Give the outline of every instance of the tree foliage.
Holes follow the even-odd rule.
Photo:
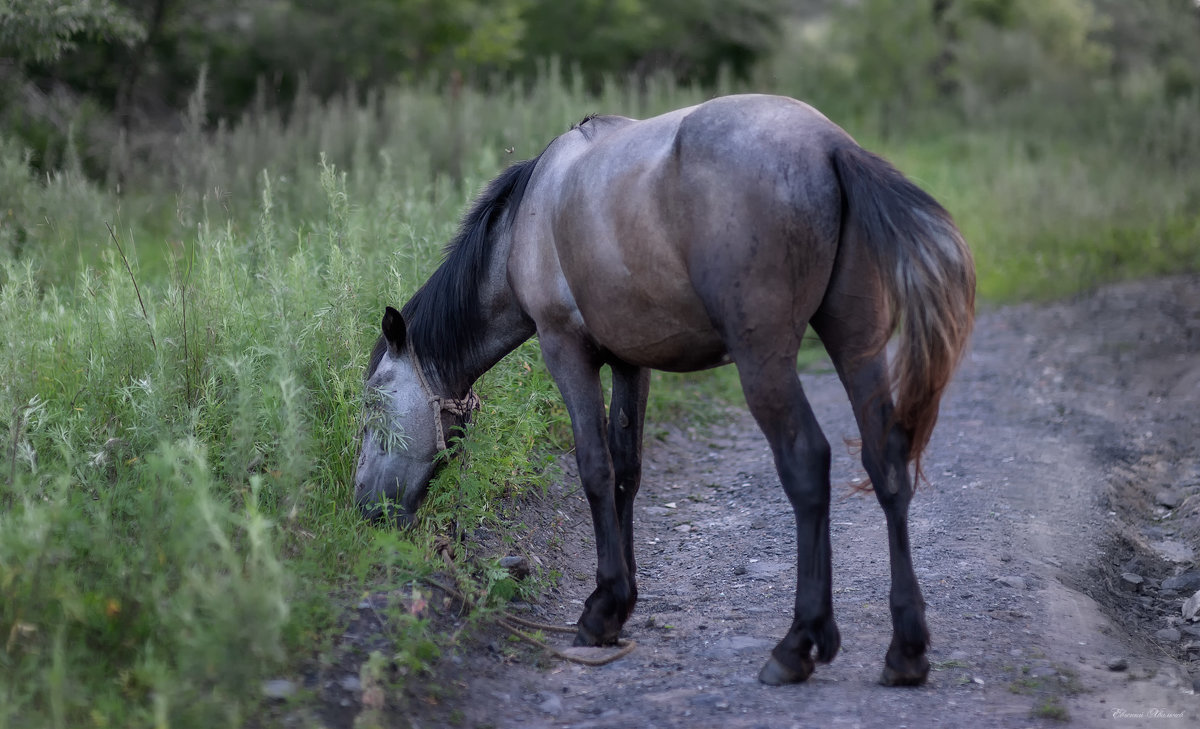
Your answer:
[[[775,45],[787,3],[780,0],[579,0],[572,2],[533,0],[526,15],[524,65],[527,69],[538,59],[555,55],[591,74],[644,74],[663,71],[683,80],[712,81],[723,66],[743,78],[757,60]]]
[[[21,63],[46,63],[54,61],[79,45],[80,41],[105,42],[129,45],[141,39],[145,31],[127,9],[112,0],[3,0],[0,4],[0,57],[10,57]]]
[[[723,65],[742,75],[773,46],[785,0],[214,0],[200,4],[170,0],[9,0],[0,39],[16,51],[7,51],[38,83],[55,82],[90,96],[125,115],[132,108],[159,118],[166,109],[182,109],[202,66],[208,67],[209,111],[217,116],[235,116],[265,91],[268,101],[287,102],[301,84],[320,98],[402,80],[458,77],[483,83],[496,74],[533,75],[542,59],[556,56],[596,80],[603,74],[645,74],[664,70],[684,79],[711,80]]]
[[[992,118],[1037,115],[1040,107],[1074,106],[1078,110],[1086,100],[1182,98],[1200,90],[1200,6],[1190,0],[915,0],[899,3],[886,0],[859,0],[834,5],[793,20],[784,49],[771,62],[766,72],[801,95],[818,101],[832,112],[873,114],[884,130],[917,121],[917,117],[949,113],[973,124]]]
[[[1031,95],[1067,101],[1106,85],[1132,99],[1187,96],[1200,90],[1200,12],[1191,0],[855,0],[265,0],[0,0],[0,128],[33,148],[35,164],[52,166],[67,158],[70,135],[86,133],[103,149],[114,132],[177,126],[187,112],[203,70],[205,92],[201,125],[232,123],[249,111],[290,108],[296,99],[368,94],[396,82],[485,86],[502,80],[535,78],[547,58],[557,58],[595,88],[604,78],[643,78],[662,72],[684,82],[713,83],[724,68],[735,78],[773,78],[762,90],[781,90],[816,100],[829,109],[873,110],[892,125],[918,110],[949,111],[976,122],[1003,104],[1035,106]],[[806,24],[805,33],[783,40],[783,25]],[[755,70],[770,59],[769,77]]]
[[[841,8],[836,41],[853,60],[854,75],[875,94],[929,101],[964,90],[994,97],[1028,87],[1050,76],[1095,69],[1107,59],[1107,51],[1093,36],[1104,25],[1090,0],[916,0],[898,4],[887,0],[867,0]]]

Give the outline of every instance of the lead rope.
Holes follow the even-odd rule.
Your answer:
[[[447,447],[442,420],[442,412],[448,412],[462,419],[480,407],[482,403],[472,387],[464,398],[453,398],[436,395],[426,380],[421,364],[414,350],[411,354],[412,364],[419,382],[434,412],[437,452],[442,453]]]
[[[594,658],[567,653],[521,630],[518,625],[538,631],[572,634],[577,632],[577,628],[541,623],[527,620],[503,612],[496,620],[497,624],[514,635],[546,651],[557,658],[589,667],[600,667],[616,661],[630,654],[637,646],[636,641],[623,639],[617,641],[617,650],[608,655]],[[437,581],[427,577],[423,581],[457,599],[465,605],[469,603],[457,589],[444,585]]]
[[[576,633],[577,629],[572,627],[558,626],[530,621],[510,615],[505,615],[498,619],[498,624],[515,635],[545,650],[560,659],[592,667],[599,667],[616,661],[626,656],[636,648],[636,641],[623,639],[617,641],[618,650],[606,656],[595,658],[590,658],[566,653],[520,630],[516,625],[524,626],[535,630],[562,633]]]

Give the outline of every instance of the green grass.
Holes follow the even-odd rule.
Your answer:
[[[7,258],[0,269],[0,324],[7,342],[0,354],[0,437],[4,443],[0,495],[0,627],[0,726],[201,726],[240,725],[257,706],[259,681],[322,649],[342,610],[331,595],[384,578],[400,582],[428,572],[432,535],[452,521],[466,531],[486,520],[501,495],[539,482],[557,406],[549,381],[529,346],[488,374],[478,388],[485,402],[461,466],[438,477],[425,530],[402,538],[363,524],[350,503],[362,374],[383,302],[397,303],[415,289],[433,264],[466,197],[447,192],[448,204],[382,187],[379,198],[359,200],[347,194],[346,178],[332,166],[314,164],[325,204],[300,221],[281,217],[264,187],[259,219],[252,228],[205,218],[185,244],[163,243],[160,275],[146,275],[136,248],[126,241],[129,269],[111,238],[96,267],[84,266],[68,281],[49,283],[37,257]],[[396,655],[410,651],[420,629],[398,633]]]
[[[565,412],[532,342],[488,373],[478,387],[484,406],[457,461],[435,480],[417,532],[397,534],[362,523],[350,502],[363,369],[385,303],[400,305],[430,273],[471,195],[512,157],[526,158],[586,113],[603,110],[643,116],[706,98],[708,91],[655,80],[640,90],[609,82],[596,94],[552,72],[529,86],[465,92],[452,101],[430,86],[397,87],[358,102],[304,100],[286,125],[270,113],[210,134],[194,124],[158,145],[166,159],[131,167],[120,194],[73,171],[33,179],[20,150],[0,139],[0,465],[0,727],[238,726],[260,711],[259,684],[328,654],[350,596],[381,583],[393,586],[431,573],[437,535],[467,535],[482,523],[496,527],[502,498],[545,483],[550,454],[569,445]],[[948,205],[966,232],[979,262],[980,291],[987,302],[1065,295],[1108,279],[1200,267],[1196,243],[1200,183],[1149,141],[1114,136],[1102,144],[1048,135],[948,127],[946,132],[872,144]],[[720,414],[713,404],[741,399],[735,371],[727,368],[694,375],[654,375],[650,420],[702,423]],[[390,653],[371,660],[419,667],[445,646],[425,622],[397,615]],[[463,586],[484,606],[512,594],[514,584],[485,562],[463,567]],[[820,362],[816,346],[801,358]]]
[[[1053,696],[1043,700],[1035,706],[1031,713],[1031,717],[1048,719],[1061,722],[1066,722],[1070,721],[1070,715],[1068,710],[1062,703],[1060,698]]]
[[[1086,691],[1077,674],[1073,669],[1055,665],[1053,674],[1034,676],[1030,666],[1021,667],[1021,676],[1009,683],[1009,691],[1015,694],[1032,697],[1035,701],[1030,712],[1031,717],[1066,722],[1070,720],[1069,711],[1063,702],[1065,697],[1076,696]]]

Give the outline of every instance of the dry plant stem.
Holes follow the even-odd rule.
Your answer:
[[[616,661],[626,656],[637,647],[636,641],[623,639],[618,641],[618,650],[608,655],[597,658],[590,658],[566,653],[521,630],[518,625],[540,631],[574,634],[578,629],[574,627],[560,626],[530,621],[502,612],[496,623],[516,636],[544,650],[560,659],[591,667],[600,667]],[[460,591],[429,578],[425,578],[426,583],[445,592],[466,605],[468,601]]]
[[[105,221],[106,226],[117,247],[124,265],[130,277],[134,287],[144,319],[150,328],[150,321],[135,277],[127,258],[111,224]],[[157,346],[152,329],[149,334],[153,349],[157,352]]]
[[[525,626],[538,630],[550,631],[564,633],[575,633],[576,629],[527,621],[510,615],[497,620],[498,624],[518,637],[543,649],[560,659],[591,667],[597,667],[606,665],[624,657],[633,651],[637,645],[636,641],[622,639],[618,641],[618,650],[606,656],[598,658],[589,658],[566,653],[522,631],[509,621],[515,621]]]
[[[24,425],[24,419],[27,407],[19,405],[13,408],[12,417],[12,441],[9,454],[10,465],[9,490],[4,496],[4,504],[6,508],[11,507],[16,491],[16,455],[21,431]]]
[[[188,262],[187,276],[180,275],[179,286],[182,315],[182,336],[184,368],[186,391],[186,399],[189,406],[194,405],[191,378],[191,363],[189,355],[188,336],[187,297],[187,290],[191,277],[191,261]]]

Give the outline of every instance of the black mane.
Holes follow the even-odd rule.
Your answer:
[[[409,343],[420,360],[427,377],[453,383],[463,382],[470,375],[463,370],[481,345],[484,322],[479,297],[479,282],[490,262],[492,237],[499,224],[511,224],[512,217],[522,200],[539,156],[512,164],[491,181],[477,198],[461,221],[458,233],[446,247],[443,262],[402,310]],[[372,351],[366,377],[371,377],[387,348],[386,340],[381,336]]]

